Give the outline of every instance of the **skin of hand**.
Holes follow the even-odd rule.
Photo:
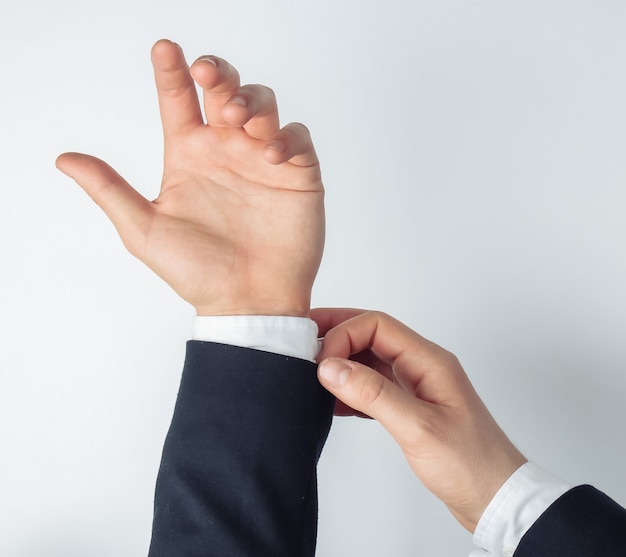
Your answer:
[[[324,193],[318,161],[308,130],[296,122],[280,128],[276,100],[272,90],[260,85],[241,85],[238,72],[227,62],[214,56],[202,56],[189,67],[179,46],[169,40],[160,40],[153,46],[151,55],[164,136],[164,170],[159,196],[153,201],[147,200],[106,163],[94,157],[77,153],[64,153],[57,158],[57,167],[76,181],[110,218],[127,249],[165,280],[180,296],[194,306],[198,315],[229,315],[240,314],[309,316],[311,290],[321,259],[324,241]],[[198,97],[195,83],[202,89],[202,103]]]
[[[383,313],[349,309],[312,309],[311,316],[317,323],[324,338],[319,360],[318,376],[322,385],[338,398],[336,414],[368,416],[380,422],[397,441],[413,471],[426,487],[446,505],[457,520],[473,533],[481,516],[494,495],[515,470],[527,461],[501,430],[475,391],[456,357],[441,347],[425,339],[398,321]]]

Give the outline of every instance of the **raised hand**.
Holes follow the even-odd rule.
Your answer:
[[[57,167],[76,181],[108,215],[128,250],[161,276],[181,297],[192,304],[199,315],[252,314],[305,316],[309,314],[310,292],[322,255],[324,239],[323,188],[318,161],[307,129],[300,124],[289,124],[280,129],[275,97],[271,90],[260,85],[241,85],[238,73],[228,62],[213,56],[203,56],[188,67],[180,46],[162,39],[152,48],[152,58],[164,136],[164,170],[160,193],[153,202],[144,198],[107,164],[91,156],[67,152],[57,159]],[[202,108],[196,92],[195,82],[202,88]]]
[[[499,488],[526,460],[507,438],[476,393],[456,357],[442,348],[422,337],[398,321],[382,313],[347,309],[314,309],[311,314],[324,337],[318,374],[320,383],[341,401],[338,407],[340,414],[368,415],[379,421],[397,441],[413,471],[429,490],[442,500],[461,524],[473,532],[483,512]],[[354,360],[366,361],[372,368]]]

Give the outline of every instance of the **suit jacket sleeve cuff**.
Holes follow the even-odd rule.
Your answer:
[[[625,556],[626,540],[626,510],[602,492],[589,485],[582,485],[569,490],[554,502],[529,529],[521,540],[515,553],[515,557],[551,557],[563,555],[569,557],[621,557]]]

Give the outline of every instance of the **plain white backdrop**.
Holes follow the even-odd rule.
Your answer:
[[[592,483],[625,505],[626,333],[626,6],[619,0],[428,0],[278,0],[226,2],[190,0],[4,1],[0,21],[0,274],[0,555],[8,557],[134,557],[146,554],[150,532],[153,488],[162,444],[171,415],[194,312],[125,250],[108,221],[86,195],[53,167],[57,153],[76,149],[103,157],[149,198],[157,195],[161,165],[161,136],[149,58],[150,45],[163,36],[179,42],[191,59],[210,52],[226,58],[240,70],[243,81],[268,84],[276,91],[284,122],[298,119],[310,127],[322,162],[327,192],[327,248],[314,293],[314,303],[383,309],[456,353],[500,424],[530,458],[573,483]],[[411,474],[397,448],[376,423],[337,418],[320,465],[319,556],[465,556],[471,550],[471,538]]]

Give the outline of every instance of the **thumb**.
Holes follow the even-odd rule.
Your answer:
[[[406,439],[408,432],[412,430],[415,423],[415,418],[423,402],[413,397],[408,393],[371,368],[350,360],[335,358],[329,358],[322,361],[318,369],[318,377],[321,384],[338,399],[352,408],[361,412],[379,421],[389,432],[401,446]]]
[[[57,158],[56,165],[59,170],[76,181],[111,220],[129,250],[133,251],[132,246],[137,244],[141,237],[140,230],[148,224],[153,213],[151,203],[140,194],[110,166],[102,160],[88,155],[77,153],[64,153]]]

